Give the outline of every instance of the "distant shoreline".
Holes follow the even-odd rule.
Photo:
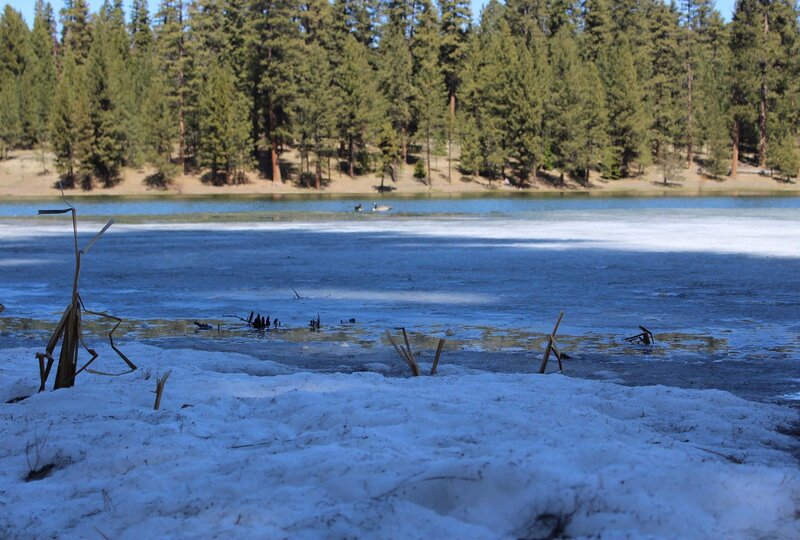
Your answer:
[[[175,179],[174,184],[165,190],[149,188],[144,182],[149,170],[124,169],[121,182],[110,188],[96,187],[90,191],[77,188],[64,191],[68,197],[151,199],[187,199],[208,197],[298,199],[461,198],[510,197],[550,198],[565,197],[689,197],[744,196],[762,197],[781,196],[800,196],[800,181],[784,182],[761,174],[753,167],[741,163],[739,178],[714,180],[703,177],[695,171],[685,170],[683,180],[666,186],[661,183],[658,169],[652,169],[642,176],[615,180],[607,180],[592,176],[589,188],[567,178],[563,187],[539,181],[524,189],[495,180],[491,182],[483,177],[467,178],[453,170],[451,183],[446,179],[446,166],[440,163],[431,186],[411,177],[410,166],[395,184],[386,178],[384,185],[390,190],[379,192],[380,178],[370,175],[351,178],[338,173],[319,190],[302,187],[296,182],[274,183],[253,172],[248,174],[248,183],[221,187],[204,184],[199,175],[182,175]],[[60,192],[55,186],[58,178],[48,158],[48,173],[42,174],[41,156],[32,151],[13,151],[9,159],[0,161],[0,201],[46,200],[60,197]]]

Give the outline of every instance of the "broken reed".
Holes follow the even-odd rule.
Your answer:
[[[400,329],[402,333],[405,345],[399,345],[388,330],[384,331],[398,355],[410,368],[413,376],[420,376],[419,366],[413,353],[406,329],[403,327]],[[435,375],[445,341],[444,339],[439,339],[434,361],[431,370],[430,375]]]
[[[559,316],[552,332],[548,337],[548,342],[539,370],[539,374],[544,374],[551,352],[555,353],[555,355],[558,361],[559,371],[563,373],[562,359],[562,355],[557,348],[556,337],[555,337],[564,314],[563,310]]]
[[[77,210],[64,200],[69,208],[52,210],[39,210],[38,215],[54,215],[70,213],[73,229],[75,264],[71,301],[64,311],[47,345],[44,353],[36,353],[41,383],[39,391],[43,391],[55,360],[53,355],[60,342],[61,345],[54,389],[66,388],[74,385],[75,377],[90,366],[98,356],[97,352],[86,345],[82,332],[81,319],[81,312],[116,321],[115,325],[109,333],[109,340],[111,347],[128,366],[129,370],[122,373],[105,373],[89,370],[89,372],[107,375],[119,375],[131,372],[138,368],[116,347],[113,341],[113,333],[121,323],[121,319],[105,313],[86,310],[78,290],[78,286],[81,268],[82,256],[87,254],[96,241],[110,228],[115,220],[109,220],[106,224],[87,244],[83,249],[78,249]],[[78,353],[80,345],[92,356],[84,366],[78,369]]]
[[[157,378],[156,383],[156,396],[154,406],[154,410],[159,410],[162,396],[165,384],[171,373],[171,370],[168,370],[162,377]]]

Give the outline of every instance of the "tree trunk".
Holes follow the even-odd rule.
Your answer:
[[[448,144],[447,149],[448,155],[447,153],[448,170],[447,174],[448,178],[448,183],[452,183],[451,172],[451,161],[452,163],[451,154],[451,130],[448,130]]]
[[[183,23],[183,2],[179,2],[178,8],[179,14],[178,13],[181,35],[178,44],[179,86],[178,90],[179,110],[179,162],[182,174],[186,172],[185,153],[186,144],[185,143],[185,83],[184,62]]]
[[[431,156],[430,147],[431,143],[430,138],[430,131],[428,128],[426,131],[426,151],[427,167],[428,187],[432,187],[431,164]]]
[[[321,178],[322,174],[321,159],[318,154],[316,162],[315,185],[315,189],[319,190],[321,187]]]
[[[766,74],[765,69],[762,69],[762,75],[760,93],[760,99],[758,125],[759,133],[759,156],[758,163],[760,168],[766,168],[766,149],[767,145],[766,132],[766,121],[767,107],[766,103],[767,97]]]
[[[761,75],[760,98],[758,123],[759,135],[759,168],[766,168],[766,147],[767,143],[766,136],[767,92],[766,70],[767,66],[766,51],[761,63]],[[769,23],[768,14],[764,13],[764,28],[765,42],[769,29]]]
[[[740,128],[739,123],[736,118],[733,123],[732,132],[732,146],[731,169],[730,177],[734,180],[737,176],[739,151]]]
[[[271,154],[272,174],[272,178],[273,182],[282,182],[282,180],[279,162],[278,147],[277,139],[273,136],[271,143]]]
[[[687,88],[688,93],[687,110],[687,168],[691,169],[693,162],[693,137],[692,135],[693,125],[693,71],[691,61],[687,65],[688,69]]]
[[[450,110],[450,125],[448,131],[448,183],[452,183],[451,172],[451,160],[452,132],[455,125],[456,99],[455,92],[451,90],[449,106]]]
[[[348,139],[348,174],[352,179],[354,176],[354,143],[353,138],[351,135]]]

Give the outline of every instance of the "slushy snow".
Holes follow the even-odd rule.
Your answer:
[[[5,538],[426,538],[545,538],[558,536],[601,538],[800,538],[800,476],[789,450],[796,442],[775,430],[798,420],[789,408],[745,401],[726,392],[683,390],[659,386],[634,388],[558,375],[484,373],[443,364],[436,377],[391,377],[375,372],[332,374],[297,372],[287,366],[240,355],[126,345],[125,350],[141,369],[119,378],[80,374],[75,388],[36,394],[38,371],[32,349],[0,351],[0,424],[3,436],[0,451],[0,537]],[[39,466],[53,462],[55,467],[45,479],[27,482],[26,444],[40,445]],[[160,410],[153,411],[155,378],[171,368]],[[116,359],[106,349],[97,363],[111,370]],[[23,395],[32,396],[15,403],[4,402]]]

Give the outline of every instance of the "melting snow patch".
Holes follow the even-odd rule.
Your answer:
[[[328,374],[298,373],[242,355],[134,346],[125,349],[142,369],[124,377],[80,376],[74,389],[44,392],[7,405],[4,400],[34,389],[37,372],[32,350],[0,350],[0,431],[0,538],[74,537],[144,538],[309,538],[332,537],[387,538],[521,538],[558,536],[604,538],[799,538],[800,477],[787,449],[795,442],[775,429],[797,420],[791,409],[749,402],[724,392],[683,390],[659,386],[633,388],[554,375],[474,373],[451,365],[442,377],[389,378],[377,373]],[[52,423],[40,460],[60,463],[45,479],[27,483],[26,447]],[[152,410],[156,375],[171,369],[159,412]]]

